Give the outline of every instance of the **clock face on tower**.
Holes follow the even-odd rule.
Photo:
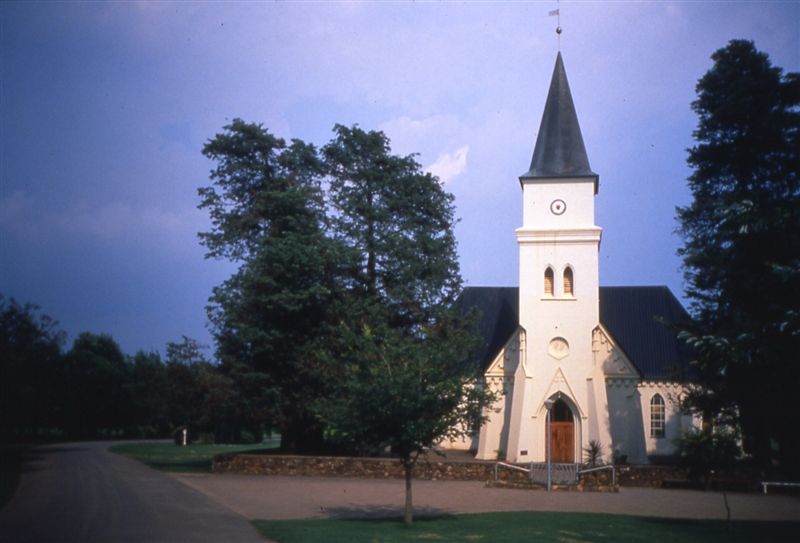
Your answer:
[[[562,199],[557,199],[550,203],[550,210],[553,214],[558,215],[563,214],[566,210],[566,204]]]

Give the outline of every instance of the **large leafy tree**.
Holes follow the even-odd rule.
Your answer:
[[[800,161],[800,77],[794,73],[785,74],[749,41],[735,40],[713,54],[714,66],[699,80],[693,108],[699,119],[688,161],[693,170],[689,182],[694,201],[677,211],[684,245],[680,252],[685,264],[686,293],[691,299],[697,326],[683,332],[697,353],[696,369],[701,384],[689,398],[693,405],[709,414],[726,416],[742,426],[745,448],[766,466],[771,457],[771,444],[777,444],[782,465],[789,470],[800,456],[800,435],[796,430],[800,406],[794,399],[800,379],[800,303]]]
[[[481,408],[493,399],[490,392],[482,386],[478,375],[464,362],[473,343],[468,320],[452,315],[442,315],[436,324],[421,325],[412,332],[392,325],[393,317],[379,307],[373,307],[340,327],[337,339],[345,347],[335,354],[347,362],[340,371],[338,394],[321,399],[316,404],[328,426],[331,438],[367,454],[388,450],[400,457],[405,473],[405,504],[404,521],[410,525],[413,518],[412,485],[413,470],[418,458],[444,439],[472,435],[481,420]]]
[[[430,320],[434,309],[453,303],[461,287],[453,228],[454,224],[453,197],[443,189],[436,178],[423,171],[413,156],[396,156],[391,153],[388,139],[383,133],[336,125],[334,129],[335,138],[323,149],[329,180],[330,203],[335,211],[333,219],[336,237],[348,250],[347,257],[350,285],[355,292],[382,303],[399,319],[398,325],[412,325]]]
[[[194,339],[183,336],[181,342],[168,342],[166,346],[166,360],[165,371],[166,381],[164,397],[167,417],[174,431],[184,427],[193,434],[200,431],[195,422],[200,418],[198,414],[203,402],[203,395],[198,383],[197,372],[197,366],[209,364],[198,342]]]
[[[0,441],[33,437],[25,434],[52,429],[60,424],[58,408],[62,403],[61,392],[63,385],[58,377],[61,363],[61,350],[64,340],[64,334],[53,319],[41,313],[36,306],[29,304],[21,305],[13,299],[8,299],[0,295]]]
[[[131,379],[126,392],[131,399],[132,421],[131,435],[150,438],[168,435],[170,428],[168,416],[166,399],[168,390],[166,368],[158,352],[151,352],[139,351],[129,360],[131,375]]]
[[[237,388],[234,380],[209,361],[204,352],[205,347],[192,338],[183,336],[181,342],[169,342],[166,347],[167,357],[166,371],[167,377],[167,409],[176,429],[187,428],[191,440],[200,437],[222,443],[240,442],[243,430],[256,430],[256,435],[260,435],[259,421],[254,421],[246,409],[247,402]]]
[[[487,392],[477,384],[477,376],[464,362],[472,345],[469,324],[455,309],[455,299],[461,287],[453,228],[455,219],[451,195],[445,192],[436,178],[423,172],[413,156],[393,156],[384,133],[336,125],[334,138],[323,150],[328,169],[334,231],[338,241],[346,248],[343,284],[347,287],[337,314],[337,325],[326,344],[331,357],[342,362],[336,393],[317,401],[320,414],[328,424],[329,436],[353,447],[374,451],[388,447],[399,456],[405,468],[406,490],[405,522],[412,522],[412,470],[419,455],[444,437],[462,435],[472,430]]]
[[[132,377],[131,365],[111,335],[83,332],[75,339],[71,348],[64,357],[64,386],[66,398],[65,409],[66,427],[71,435],[84,438],[121,433],[124,429],[130,427],[134,420],[130,384]]]
[[[211,301],[210,313],[222,369],[258,391],[264,406],[273,406],[272,419],[281,432],[283,447],[288,450],[311,450],[320,447],[323,429],[308,407],[310,399],[324,394],[327,383],[325,374],[312,364],[306,352],[311,340],[316,340],[324,328],[334,279],[335,249],[325,233],[324,204],[320,184],[323,168],[315,148],[298,140],[287,143],[260,126],[236,119],[204,146],[203,153],[218,164],[211,174],[213,185],[200,189],[201,208],[209,209],[213,230],[200,234],[210,257],[228,258],[241,266],[232,277],[215,289]]]
[[[374,451],[388,446],[403,459],[407,479],[407,521],[411,520],[411,473],[418,455],[442,438],[471,431],[486,395],[474,372],[464,362],[471,346],[470,323],[456,311],[455,300],[461,288],[456,252],[453,199],[433,176],[423,172],[413,156],[393,156],[384,133],[336,125],[332,141],[319,153],[311,146],[295,140],[288,146],[259,126],[236,120],[206,145],[204,153],[219,164],[212,174],[213,186],[201,189],[202,208],[209,208],[215,229],[201,236],[211,255],[241,262],[237,273],[213,292],[211,313],[222,365],[238,375],[262,375],[261,389],[272,404],[285,449],[310,450],[337,444],[351,450]],[[324,177],[327,199],[320,185]]]
[[[213,292],[211,312],[220,360],[231,374],[246,375],[273,408],[285,449],[308,450],[336,445],[367,452],[389,447],[403,459],[407,482],[407,521],[411,520],[411,473],[418,455],[444,437],[468,433],[480,414],[481,401],[488,394],[478,385],[477,376],[464,362],[471,344],[469,322],[456,312],[455,301],[461,287],[455,247],[453,199],[433,176],[423,172],[413,156],[393,156],[384,133],[336,125],[333,140],[320,151],[297,140],[288,145],[259,126],[236,120],[206,145],[204,153],[219,164],[212,174],[213,185],[201,190],[202,204],[211,214],[214,230],[201,235],[211,257],[224,257],[241,263],[237,273]]]

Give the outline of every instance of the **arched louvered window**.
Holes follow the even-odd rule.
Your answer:
[[[553,296],[554,292],[554,274],[553,269],[549,267],[545,270],[544,277],[544,292],[545,296]]]
[[[574,296],[574,278],[572,268],[568,267],[564,270],[563,279],[563,285],[564,295],[569,296]]]
[[[655,394],[650,401],[650,433],[651,437],[661,438],[665,436],[665,402],[660,394]]]

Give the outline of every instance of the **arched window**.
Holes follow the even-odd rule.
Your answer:
[[[563,285],[564,295],[569,296],[574,296],[574,281],[572,268],[568,267],[564,270],[563,279]]]
[[[651,437],[661,438],[665,436],[665,403],[661,395],[657,394],[650,399],[650,433]]]
[[[553,296],[554,292],[554,274],[553,269],[549,267],[545,270],[544,277],[544,292],[545,296]]]

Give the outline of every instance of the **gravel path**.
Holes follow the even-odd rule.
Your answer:
[[[488,488],[481,482],[413,481],[415,511],[419,514],[472,513],[499,511],[553,511],[596,512],[656,517],[703,519],[724,519],[726,514],[722,493],[685,490],[668,490],[637,488],[622,488],[619,493],[565,492]],[[293,519],[315,517],[399,516],[404,502],[404,483],[400,480],[372,480],[340,478],[191,474],[179,474],[177,479],[249,519]],[[728,498],[734,520],[779,520],[800,521],[800,498],[795,496],[730,493]]]

